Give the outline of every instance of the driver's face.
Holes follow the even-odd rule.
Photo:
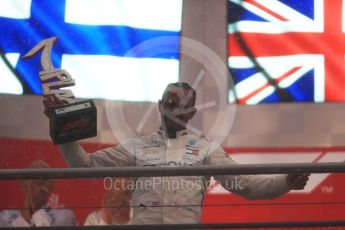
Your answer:
[[[174,132],[179,131],[185,129],[188,122],[193,116],[195,112],[195,109],[193,105],[194,100],[189,90],[177,87],[170,87],[159,104],[159,110],[162,116],[166,130],[169,132]]]

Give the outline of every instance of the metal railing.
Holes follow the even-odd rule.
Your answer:
[[[310,173],[345,173],[345,163],[327,162],[329,163],[295,163],[273,164],[241,164],[214,166],[195,166],[173,167],[113,167],[91,168],[56,168],[34,169],[0,169],[0,180],[32,179],[63,178],[92,178],[115,177],[123,177],[178,176],[204,176],[227,175],[243,175],[266,174]],[[345,220],[326,220],[324,221],[261,222],[241,223],[217,223],[195,224],[166,224],[128,225],[86,226],[61,226],[39,227],[40,230],[51,229],[61,230],[70,229],[96,229],[100,230],[107,229],[197,229],[238,229],[277,228],[337,227],[345,228]],[[28,227],[24,228],[12,227],[0,229],[38,229],[35,227]]]
[[[27,179],[63,178],[92,178],[115,177],[135,177],[180,176],[204,176],[227,175],[243,175],[266,174],[308,173],[345,173],[345,163],[341,162],[330,162],[326,163],[292,163],[270,164],[238,164],[230,165],[208,166],[194,166],[172,167],[112,167],[90,168],[56,168],[34,169],[0,169],[0,180]]]
[[[323,227],[327,228],[332,227],[345,227],[345,221],[336,221],[316,221],[282,222],[274,222],[238,223],[220,223],[198,224],[153,224],[131,225],[117,225],[95,226],[58,226],[40,227],[37,229],[44,230],[65,230],[70,229],[81,230],[98,229],[96,230],[125,229],[142,229],[146,230],[184,229],[242,229],[275,228],[300,228]],[[11,227],[3,229],[16,230],[22,229],[29,230],[33,230],[38,228],[36,227],[28,227],[24,228],[20,227]]]

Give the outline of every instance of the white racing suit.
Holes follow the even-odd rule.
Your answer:
[[[76,225],[75,215],[71,210],[67,209],[56,209],[48,207],[49,206],[44,206],[33,214],[28,223],[22,215],[21,210],[17,209],[2,210],[0,213],[0,227],[27,227],[34,226],[38,227],[47,226],[72,226]]]
[[[188,133],[184,130],[177,133],[177,137],[173,139],[167,139],[163,138],[163,134],[160,130],[152,135],[130,139],[120,145],[101,150],[91,154],[87,154],[76,141],[59,146],[70,167],[105,167],[128,166],[142,167],[149,166],[165,167],[184,166],[217,165],[230,165],[235,163],[224,151],[220,146],[215,143]],[[134,209],[133,224],[162,224],[185,223],[200,223],[201,207],[208,183],[210,178],[203,176],[180,176],[178,177],[138,177],[133,181],[134,187],[132,196]],[[288,192],[286,179],[286,175],[243,175],[237,176],[227,175],[225,176],[214,176],[215,180],[219,181],[227,190],[240,195],[248,199],[272,199]]]

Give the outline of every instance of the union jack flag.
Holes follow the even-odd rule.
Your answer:
[[[228,0],[228,56],[229,67],[235,84],[229,91],[229,101],[244,104],[250,104],[293,101],[302,102],[328,102],[345,100],[345,63],[344,59],[345,51],[345,13],[345,0],[305,0],[301,1],[289,0]]]
[[[23,62],[22,56],[42,40],[57,36],[58,40],[52,51],[52,60],[55,67],[67,69],[77,84],[71,89],[76,97],[97,98],[137,101],[157,101],[167,84],[178,80],[179,56],[179,48],[182,14],[182,0],[167,0],[163,1],[149,0],[57,0],[53,1],[39,0],[6,0],[0,2],[0,81],[0,93],[8,93],[19,94],[26,93],[41,94],[41,85],[37,74],[41,69],[38,55],[36,59]],[[145,43],[161,37],[169,38],[168,44],[152,43]],[[144,43],[146,47],[139,46]]]

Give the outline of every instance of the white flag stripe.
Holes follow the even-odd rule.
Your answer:
[[[324,20],[325,22],[324,15],[324,0],[314,0],[314,20],[315,30],[321,33],[324,32]]]
[[[253,74],[251,77],[247,78],[236,84],[235,88],[236,90],[237,97],[240,99],[245,97],[256,90],[257,89],[266,85],[268,81],[267,80],[265,76],[261,73],[255,73],[257,74]]]
[[[273,86],[268,86],[252,97],[248,99],[246,103],[252,105],[257,104],[264,99],[273,93],[274,93],[275,89]]]
[[[231,89],[230,91],[229,89],[228,99],[230,103],[234,103],[236,101],[237,97],[237,95],[235,95],[235,93],[233,89]]]
[[[264,4],[262,1],[255,0],[255,1],[264,6],[273,12],[274,12],[285,18],[290,21],[301,22],[306,24],[313,23],[313,19],[310,18],[302,14],[294,9],[289,7],[281,2],[277,0],[265,0]],[[314,11],[317,6],[315,4],[314,6]],[[322,0],[320,4],[323,5],[323,1]]]
[[[230,56],[228,59],[228,63],[229,67],[234,68],[250,68],[254,67],[254,63],[246,56]]]
[[[274,16],[249,3],[244,2],[240,0],[229,0],[235,3],[242,6],[253,13],[268,21],[261,22],[259,21],[241,21],[231,24],[229,24],[228,29],[229,33],[239,32],[249,32],[272,33],[299,32],[324,32],[323,24],[323,0],[316,0],[314,6],[314,19],[311,19],[291,8],[280,2],[276,0],[269,0],[265,1],[264,5],[269,9],[287,19],[287,21],[282,21],[278,19]]]
[[[76,97],[89,98],[102,98],[118,100],[139,101],[146,101],[157,102],[161,97],[161,93],[165,88],[168,83],[174,82],[178,81],[178,71],[179,61],[175,59],[135,58],[128,58],[112,56],[98,55],[63,55],[62,62],[62,68],[67,70],[76,81],[76,85],[71,88]]]
[[[314,69],[317,70],[315,74],[315,84],[320,88],[315,94],[315,100],[319,101],[323,101],[324,97],[324,72],[319,70],[323,70],[323,55],[312,55],[309,54],[305,55],[296,55],[256,58],[257,62],[263,67],[270,77],[277,79],[296,67],[302,67],[299,69],[285,78],[285,79],[278,83],[278,86],[285,89],[298,80],[308,72]],[[237,97],[241,98],[245,97],[258,89],[268,83],[267,78],[261,73],[256,73],[236,84],[235,88]],[[254,67],[252,62],[246,57],[229,57],[228,63],[231,68],[250,68]],[[274,88],[268,86],[247,101],[248,104],[253,104],[257,103],[274,92]],[[228,95],[232,97],[232,92]],[[284,62],[284,66],[280,64]]]
[[[300,54],[296,55],[279,56],[269,57],[262,57],[256,58],[260,65],[265,65],[266,68],[267,66],[267,71],[272,74],[282,72],[278,69],[286,69],[288,68],[284,65],[297,66],[305,65],[306,64],[311,65],[319,64],[320,59],[322,55],[306,54]],[[228,63],[231,68],[249,68],[254,67],[254,65],[252,61],[247,57],[239,56],[233,56],[228,58]],[[269,68],[272,64],[273,61],[274,67]],[[281,63],[285,63],[282,66]]]
[[[285,24],[279,23],[261,22],[255,21],[241,21],[236,23],[230,24],[228,26],[228,32],[230,33],[241,32],[252,32],[268,34],[273,34],[291,32],[312,32],[319,33],[323,32],[323,28],[318,24],[312,23],[314,24],[304,25],[302,23],[288,22],[283,23]]]
[[[0,59],[0,78],[1,82],[0,87],[0,93],[15,94],[21,94],[23,93],[23,89],[21,84],[16,77],[10,70],[3,61],[4,60]],[[13,67],[16,66],[18,60],[20,55],[19,53],[7,53],[6,56],[10,63]]]
[[[301,78],[305,74],[314,68],[314,66],[306,65],[303,66],[303,67],[299,69],[295,72],[293,73],[288,77],[284,79],[280,82],[279,81],[278,86],[282,88],[286,88],[290,86],[295,82]]]
[[[273,21],[276,23],[278,23],[280,20],[276,17],[270,14],[254,5],[245,1],[239,0],[230,0],[233,2],[240,5],[241,6],[249,11],[253,12],[254,13],[260,17],[268,21]],[[265,5],[267,8],[267,5],[265,1]],[[259,4],[261,5],[260,2]]]
[[[182,9],[182,0],[165,0],[163,1],[151,0],[74,0],[66,0],[66,7],[65,22],[90,25],[119,25],[128,26],[136,28],[161,30],[176,31],[181,31]]]
[[[25,19],[30,18],[30,12],[31,4],[31,0],[0,0],[0,17],[5,17],[19,19]]]
[[[317,102],[324,102],[325,100],[325,59],[324,55],[313,55],[315,56],[314,73],[314,101]]]

